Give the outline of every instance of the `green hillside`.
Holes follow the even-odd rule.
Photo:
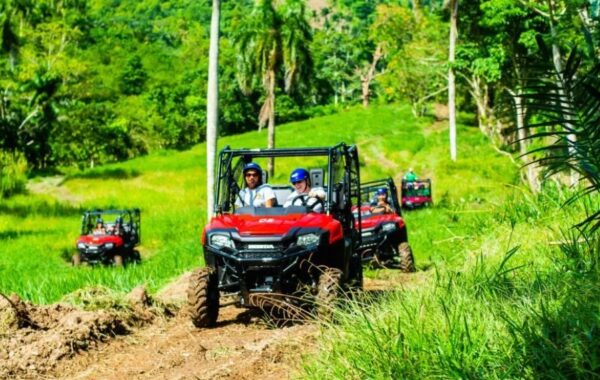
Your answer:
[[[100,284],[119,290],[128,290],[143,282],[155,290],[179,274],[201,264],[200,232],[205,220],[204,202],[205,145],[199,145],[188,151],[167,151],[117,164],[104,166],[66,176],[57,187],[47,185],[49,178],[35,178],[33,187],[48,194],[29,194],[5,200],[0,206],[0,292],[15,292],[27,299],[42,303],[52,302],[81,287]],[[436,207],[406,215],[418,266],[425,268],[432,264],[456,258],[463,261],[464,249],[461,239],[455,237],[463,235],[470,219],[459,216],[457,209],[483,212],[506,198],[507,190],[517,179],[517,170],[509,160],[495,152],[476,128],[461,126],[459,130],[459,161],[450,163],[447,151],[447,131],[445,124],[426,119],[414,119],[406,106],[383,106],[366,109],[358,107],[338,114],[280,126],[277,135],[280,147],[303,146],[327,146],[341,141],[358,144],[362,163],[361,174],[363,181],[390,175],[398,179],[410,165],[421,175],[433,178]],[[69,259],[79,232],[81,211],[88,208],[129,207],[141,207],[143,224],[142,247],[143,265],[129,267],[123,271],[100,267],[75,269],[70,266]],[[220,139],[219,146],[246,147],[265,147],[267,131],[255,132]],[[300,163],[282,162],[290,167],[279,167],[271,183],[285,183],[292,166]]]

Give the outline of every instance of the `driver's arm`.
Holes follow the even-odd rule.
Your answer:
[[[270,208],[275,206],[276,202],[276,196],[274,192],[270,186],[265,186],[262,191],[263,191],[264,196],[265,200],[265,207]]]
[[[323,188],[317,187],[319,188],[314,188],[309,192],[308,196],[314,198],[318,198],[322,200],[324,200],[326,196],[326,194]]]

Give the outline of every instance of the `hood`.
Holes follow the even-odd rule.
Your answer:
[[[281,236],[287,234],[291,229],[306,228],[317,228],[330,233],[330,242],[336,241],[343,237],[341,223],[332,217],[325,214],[313,213],[306,214],[299,214],[268,216],[240,215],[234,215],[230,214],[214,217],[211,221],[205,228],[205,233],[214,230],[234,230],[238,232],[241,237],[260,236]]]
[[[416,203],[416,204],[420,203],[429,202],[431,201],[431,197],[425,196],[406,196],[401,198],[403,203],[407,202]]]
[[[119,246],[123,244],[123,241],[122,237],[114,235],[81,235],[76,243],[83,243],[89,245],[102,245],[108,243],[112,243],[116,245],[114,246]]]
[[[374,228],[381,224],[390,222],[394,222],[400,227],[398,228],[403,228],[405,224],[403,218],[396,214],[390,213],[392,214],[373,214],[366,217],[362,216],[361,221],[362,229],[369,229]]]

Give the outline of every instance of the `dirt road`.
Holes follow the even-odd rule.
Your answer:
[[[210,329],[196,329],[186,315],[185,308],[173,309],[173,314],[158,311],[155,305],[127,312],[85,312],[63,305],[37,306],[13,299],[15,321],[11,331],[6,322],[4,329],[0,329],[0,378],[95,379],[280,379],[292,377],[300,368],[303,355],[315,349],[319,327],[312,321],[285,327],[274,327],[260,311],[250,311],[229,306],[222,308],[217,327]],[[365,290],[379,292],[417,283],[424,278],[418,274],[401,274],[394,270],[376,280],[365,279]],[[183,304],[188,277],[184,275],[157,295],[158,304]],[[0,322],[10,320],[5,312],[0,301]]]

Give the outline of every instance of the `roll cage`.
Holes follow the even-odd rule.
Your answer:
[[[106,219],[107,215],[115,216],[115,220],[118,216],[123,219],[123,223],[122,227],[126,229],[128,233],[132,233],[136,236],[138,244],[141,240],[141,216],[140,209],[136,208],[132,209],[125,209],[121,210],[115,209],[108,209],[104,210],[100,209],[86,211],[82,217],[81,230],[81,235],[91,234],[95,226],[97,218],[101,218]],[[112,221],[108,221],[104,220],[104,224],[109,225],[113,224]]]
[[[427,197],[431,197],[432,187],[432,182],[430,178],[426,179],[420,179],[412,181],[402,180],[402,197],[413,197],[418,196]]]
[[[326,198],[324,202],[324,212],[341,221],[346,229],[351,230],[354,223],[354,219],[351,209],[353,204],[359,204],[361,196],[358,155],[357,146],[341,143],[331,147],[296,148],[256,149],[231,149],[228,145],[220,152],[219,157],[214,206],[215,214],[231,213],[235,211],[235,200],[243,184],[242,171],[244,164],[251,162],[256,158],[299,157],[327,157],[327,166],[326,179],[323,184],[326,192]]]
[[[388,201],[392,206],[397,213],[401,215],[401,209],[397,189],[394,182],[392,178],[389,177],[384,179],[380,179],[363,183],[361,185],[361,196],[362,194],[361,202],[366,203],[371,203],[374,194],[378,189],[383,188],[388,188]]]

